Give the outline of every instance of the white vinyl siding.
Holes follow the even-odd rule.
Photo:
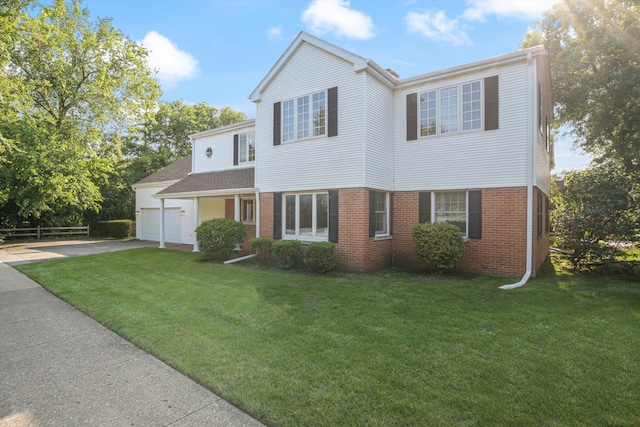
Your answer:
[[[363,187],[363,80],[362,73],[355,73],[352,64],[310,44],[304,42],[289,59],[287,63],[267,86],[262,94],[262,100],[256,104],[256,120],[258,124],[256,138],[256,151],[259,159],[256,171],[256,185],[261,192],[280,191],[296,191],[302,188],[310,190],[357,187]],[[334,87],[338,87],[338,136],[311,138],[288,144],[273,146],[273,104],[306,94],[313,94]]]
[[[454,188],[483,188],[527,185],[527,160],[530,151],[529,144],[531,133],[528,129],[531,112],[527,101],[530,97],[528,90],[526,59],[522,61],[497,69],[486,70],[475,75],[464,75],[446,82],[441,80],[430,85],[416,85],[396,90],[394,97],[394,149],[395,191],[411,191],[423,188],[438,190]],[[410,93],[421,93],[480,80],[497,74],[499,79],[499,129],[488,132],[481,131],[465,132],[406,141],[406,96]]]
[[[255,126],[253,124],[239,128],[232,128],[225,132],[200,137],[195,139],[192,150],[193,156],[194,173],[214,171],[226,170],[239,166],[234,166],[234,135],[239,134],[239,148],[238,159],[241,167],[246,167],[248,162],[254,161],[255,155]],[[245,144],[244,155],[240,149],[242,135],[246,135],[248,147]],[[211,157],[207,157],[206,152],[209,147],[212,153]],[[247,160],[242,164],[243,158]]]
[[[365,175],[364,187],[382,189],[393,191],[393,151],[392,147],[393,133],[393,96],[392,90],[372,76],[365,73],[366,95],[366,108],[365,127],[363,132],[364,146],[362,157],[364,161]]]

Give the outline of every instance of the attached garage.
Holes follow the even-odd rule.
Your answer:
[[[141,210],[142,224],[142,235],[141,240],[160,241],[160,208],[146,208]],[[182,218],[180,215],[180,208],[164,208],[165,220],[165,230],[164,241],[172,243],[181,243],[182,235]]]

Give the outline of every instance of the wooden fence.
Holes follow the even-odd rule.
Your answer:
[[[81,235],[89,237],[89,225],[85,226],[65,227],[46,227],[24,228],[0,229],[0,236],[4,236],[5,238],[14,237],[34,237],[38,239],[51,236],[62,236]]]

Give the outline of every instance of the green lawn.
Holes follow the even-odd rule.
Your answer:
[[[18,266],[19,269],[65,300],[267,424],[276,426],[399,425],[557,426],[574,425],[640,425],[640,283],[610,279],[576,277],[548,266],[543,276],[518,289],[506,292],[497,288],[511,281],[503,278],[482,277],[460,280],[434,280],[394,274],[317,276],[201,262],[198,254],[149,248]]]

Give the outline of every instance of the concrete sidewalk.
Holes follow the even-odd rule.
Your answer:
[[[141,350],[51,294],[36,283],[0,260],[0,426],[245,426],[260,426],[260,423],[160,361]]]

